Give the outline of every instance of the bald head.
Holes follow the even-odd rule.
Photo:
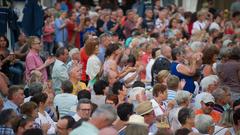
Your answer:
[[[171,47],[170,47],[166,45],[165,45],[161,47],[161,54],[167,58],[170,59],[172,59],[171,52],[172,51]]]

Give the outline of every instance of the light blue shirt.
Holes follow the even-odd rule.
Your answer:
[[[82,125],[75,129],[69,134],[72,135],[98,135],[99,131],[100,130],[95,127],[95,126],[88,122],[83,122]]]
[[[176,91],[172,90],[167,90],[168,94],[167,100],[170,101],[175,99],[176,95]]]
[[[98,57],[103,65],[105,58],[105,56],[106,48],[104,47],[102,46],[104,45],[100,45],[99,50],[99,51]]]
[[[17,114],[18,115],[20,115],[20,110],[18,106],[10,100],[7,100],[4,104],[3,110],[9,109],[13,109]]]
[[[55,34],[55,40],[57,43],[60,42],[66,43],[67,39],[67,31],[66,27],[62,28],[63,29],[60,28],[63,23],[64,25],[64,20],[63,20],[59,18],[58,17],[55,21],[55,32],[56,36]]]
[[[62,82],[69,79],[69,77],[68,72],[66,64],[61,61],[57,59],[56,60],[53,67],[52,72],[52,76],[53,86],[54,90],[60,90]]]
[[[55,96],[54,100],[54,104],[55,108],[57,105],[59,110],[60,116],[61,117],[67,115],[70,113],[74,113],[71,109],[72,107],[77,105],[78,101],[77,96],[69,93],[61,93],[63,94],[59,94]]]

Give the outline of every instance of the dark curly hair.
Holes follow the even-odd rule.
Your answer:
[[[217,47],[215,46],[211,46],[203,50],[203,59],[202,57],[203,64],[213,64],[214,62],[213,58],[214,56],[219,54],[219,51]]]

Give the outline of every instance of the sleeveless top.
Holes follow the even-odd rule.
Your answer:
[[[172,62],[171,64],[170,71],[172,75],[174,75],[178,76],[180,80],[183,79],[187,82],[186,83],[183,89],[184,90],[186,90],[192,93],[194,92],[195,88],[194,81],[192,77],[190,76],[185,75],[177,71],[177,67],[179,63],[175,62]]]

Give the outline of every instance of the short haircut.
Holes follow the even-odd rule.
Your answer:
[[[68,129],[72,129],[73,126],[76,122],[72,116],[69,116],[68,115],[61,117],[62,120],[65,119],[68,121],[67,128]]]
[[[118,98],[118,96],[113,94],[109,94],[108,96],[107,94],[105,101],[108,100],[113,101],[115,105],[117,105],[119,101]]]
[[[172,58],[173,60],[177,60],[177,56],[180,55],[184,54],[185,52],[184,48],[182,47],[177,47],[173,49],[172,50]]]
[[[217,88],[217,89],[212,92],[212,95],[217,103],[222,99],[226,98],[225,97],[226,92],[220,87]]]
[[[107,125],[105,126],[110,126],[117,118],[117,113],[115,109],[110,105],[106,104],[104,104],[97,107],[97,108],[92,115],[92,119],[101,117],[105,119],[107,123],[106,123]]]
[[[22,115],[23,114],[29,116],[31,116],[33,111],[38,107],[36,103],[31,101],[27,102],[21,105],[20,110]]]
[[[128,121],[129,117],[134,113],[133,106],[133,104],[129,103],[123,103],[119,105],[118,105],[117,109],[117,113],[120,119],[120,120],[124,121]]]
[[[22,87],[18,85],[13,85],[9,88],[8,93],[8,99],[11,100],[12,99],[14,94],[18,92],[19,90],[23,90],[23,87]]]
[[[38,105],[40,105],[41,102],[44,103],[47,101],[48,95],[45,93],[40,93],[35,95],[29,100],[34,102]]]
[[[199,114],[201,115],[197,115],[195,118],[195,127],[198,129],[199,133],[204,134],[208,134],[209,130],[208,132],[210,126],[213,126],[214,123],[212,117],[208,115],[204,114]]]
[[[182,91],[177,91],[175,99],[178,105],[180,105],[184,103],[186,103],[186,101],[189,101],[191,97],[191,93],[190,92],[181,90]]]
[[[29,94],[30,96],[34,96],[35,94],[40,93],[43,91],[43,87],[42,83],[38,82],[34,82],[30,84],[29,87]]]
[[[93,89],[96,95],[103,95],[104,93],[103,89],[104,90],[108,85],[108,82],[107,82],[103,80],[99,80],[94,84]]]
[[[182,125],[186,124],[187,119],[189,118],[193,118],[194,116],[194,111],[192,109],[188,108],[184,108],[180,109],[180,111],[178,113],[178,120]]]
[[[63,93],[72,93],[73,89],[73,85],[71,81],[69,80],[65,80],[64,82],[63,80],[61,87],[63,91]]]
[[[178,77],[174,75],[170,75],[167,80],[167,83],[168,89],[175,90],[177,90],[179,85],[180,80],[179,79]]]
[[[113,94],[118,95],[119,94],[119,90],[120,92],[123,88],[124,84],[122,82],[118,81],[114,83],[112,87],[112,90]]]
[[[89,99],[90,101],[91,99],[91,92],[85,89],[80,91],[79,91],[77,95],[78,100],[85,98]]]
[[[156,57],[156,53],[159,49],[160,51],[160,48],[153,48],[152,51],[152,58],[155,59]]]
[[[154,97],[158,97],[159,95],[159,91],[161,93],[165,93],[163,92],[167,91],[167,86],[162,84],[157,83],[157,84],[154,85],[153,90],[153,95]]]
[[[68,49],[64,47],[59,47],[56,51],[56,55],[55,53],[56,57],[61,57],[59,56],[64,55],[65,49]]]
[[[208,88],[210,84],[212,84],[217,81],[219,80],[217,79],[219,79],[217,75],[210,75],[205,77],[201,80],[200,85],[201,86],[203,91],[207,91]]]
[[[145,84],[141,81],[135,81],[132,86],[132,88],[139,87],[145,88]]]
[[[13,115],[14,111],[13,109],[5,109],[7,110],[2,110],[4,111],[0,112],[0,125],[4,125],[9,122],[12,118],[12,113]]]
[[[78,102],[77,109],[78,111],[80,109],[80,105],[83,104],[90,104],[91,105],[92,104],[90,100],[86,98],[82,98],[84,99],[80,99]]]

